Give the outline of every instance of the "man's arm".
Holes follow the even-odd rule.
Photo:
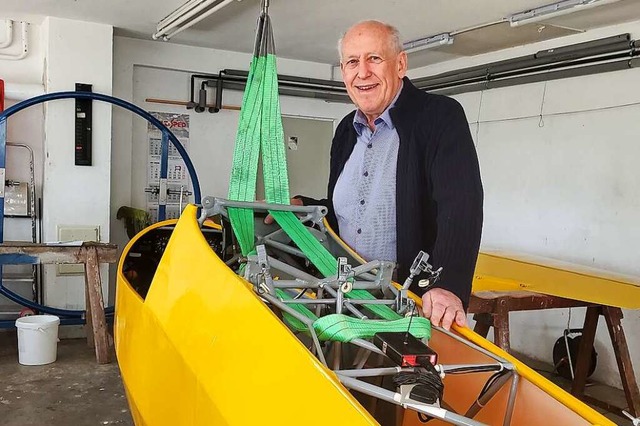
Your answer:
[[[443,268],[440,279],[435,286],[423,295],[423,312],[434,324],[449,328],[454,320],[460,325],[466,324],[465,311],[467,307],[480,243],[483,215],[482,209],[483,195],[479,166],[476,152],[463,109],[456,101],[446,97],[441,119],[444,123],[441,131],[437,138],[437,150],[430,167],[433,186],[433,197],[438,209],[437,218],[437,236],[432,255],[434,266]]]

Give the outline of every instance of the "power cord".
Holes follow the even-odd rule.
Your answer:
[[[398,387],[405,385],[415,385],[410,392],[409,397],[414,400],[428,404],[433,404],[442,399],[444,387],[441,377],[431,364],[426,364],[423,368],[419,368],[413,371],[407,372],[400,372],[395,375],[393,379],[394,384]]]

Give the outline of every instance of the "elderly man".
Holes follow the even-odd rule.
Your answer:
[[[417,285],[420,277],[414,280],[412,290],[422,297],[424,315],[448,330],[454,321],[461,326],[466,323],[466,312],[481,235],[483,194],[477,157],[464,111],[454,99],[420,91],[405,76],[407,69],[407,56],[403,49],[397,28],[378,21],[363,21],[351,27],[339,42],[341,72],[347,91],[357,109],[342,120],[336,129],[331,150],[328,200],[318,200],[302,197],[292,201],[297,204],[322,204],[329,207],[328,220],[344,241],[367,260],[391,260],[397,262],[397,278],[401,283],[409,274],[409,269],[416,255],[422,250],[430,254],[430,264],[444,268],[439,281],[426,291]]]

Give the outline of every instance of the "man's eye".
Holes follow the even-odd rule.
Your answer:
[[[358,61],[354,59],[352,59],[346,62],[346,66],[352,68],[356,67],[358,63]]]
[[[371,56],[369,59],[370,62],[373,63],[378,64],[382,62],[382,58],[377,56]]]

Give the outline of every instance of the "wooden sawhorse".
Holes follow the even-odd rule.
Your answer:
[[[588,373],[590,356],[594,341],[599,315],[604,316],[612,343],[628,407],[627,411],[635,417],[640,416],[640,393],[633,369],[628,347],[621,322],[623,316],[620,308],[595,304],[531,292],[520,291],[516,292],[478,292],[471,295],[468,312],[473,314],[476,321],[474,331],[486,338],[490,327],[494,327],[494,340],[497,346],[510,353],[509,320],[509,312],[574,307],[587,307],[584,325],[578,353],[574,378],[571,391],[574,396],[610,411],[620,413],[624,409],[585,395],[584,390]]]
[[[87,341],[90,347],[95,347],[97,364],[105,364],[109,362],[109,345],[99,267],[99,263],[115,263],[117,259],[117,246],[113,244],[86,242],[81,245],[52,245],[17,242],[7,242],[0,245],[0,265],[11,264],[76,264],[81,263],[85,265],[85,282],[87,306],[85,318],[87,327]]]

